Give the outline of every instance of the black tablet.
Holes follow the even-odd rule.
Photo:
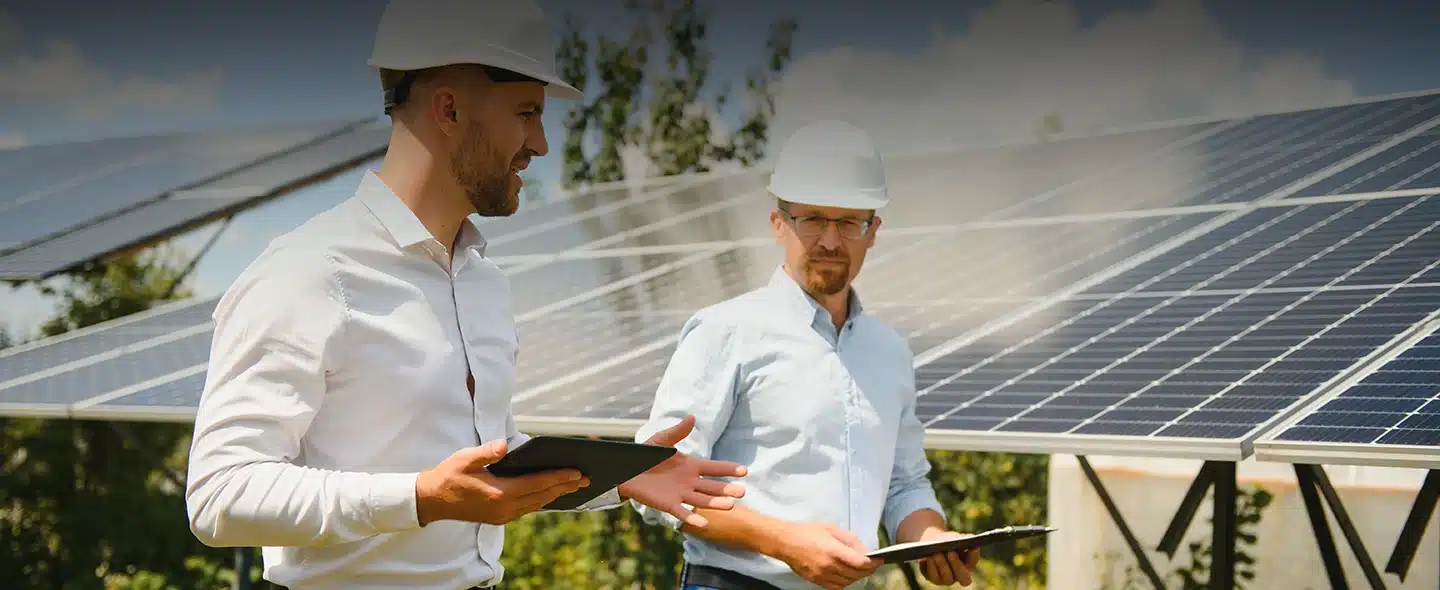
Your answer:
[[[868,553],[869,557],[882,559],[886,563],[894,563],[918,560],[942,553],[965,550],[1007,541],[1047,534],[1057,529],[1043,526],[1009,526],[962,538],[928,542],[912,542],[893,545]]]
[[[508,451],[502,459],[486,468],[493,474],[502,477],[510,477],[545,471],[570,468],[577,470],[590,479],[590,485],[575,492],[559,498],[542,508],[546,510],[573,510],[670,458],[677,452],[674,448],[640,443],[553,436],[537,436]]]

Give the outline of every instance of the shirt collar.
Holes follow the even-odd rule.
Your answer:
[[[398,246],[403,249],[432,240],[439,242],[395,193],[373,171],[367,169],[355,194],[391,237]],[[472,221],[467,217],[462,223],[456,243],[457,251],[469,248],[477,251],[480,255],[484,255],[487,241]]]
[[[822,321],[827,325],[831,323],[830,313],[812,297],[801,288],[794,278],[789,275],[782,264],[776,267],[769,284],[770,288],[780,293],[789,308],[798,315],[810,318],[813,322]],[[850,289],[849,300],[849,310],[846,323],[852,323],[864,313],[863,305],[853,284]]]

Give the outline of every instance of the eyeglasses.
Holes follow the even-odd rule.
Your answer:
[[[820,216],[796,216],[783,209],[778,210],[791,221],[797,235],[803,238],[812,238],[823,234],[832,221],[836,224],[839,234],[844,239],[857,240],[865,238],[873,221],[869,219],[851,219],[843,218],[839,219]]]

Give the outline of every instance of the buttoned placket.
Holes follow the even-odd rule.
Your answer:
[[[462,249],[457,256],[452,256],[448,250],[437,240],[432,237],[423,244],[427,252],[446,274],[450,289],[451,302],[460,336],[460,343],[466,366],[466,388],[473,407],[475,392],[475,384],[468,345],[469,339],[467,334],[462,312],[459,308],[458,297],[456,290],[456,279],[466,264],[466,250]]]
[[[848,318],[837,330],[828,311],[817,305],[814,321],[822,326],[826,343],[830,346],[836,372],[832,383],[848,383],[841,397],[844,421],[844,432],[846,456],[846,482],[847,528],[852,528],[859,519],[856,513],[856,504],[855,499],[857,486],[863,486],[864,475],[858,471],[858,462],[854,461],[856,450],[856,429],[859,421],[858,390],[851,379],[844,374],[844,362],[841,354],[847,339],[851,333],[853,318]]]
[[[855,460],[857,450],[855,444],[858,435],[856,431],[859,423],[859,391],[852,378],[847,376],[844,380],[847,384],[844,400],[846,411],[846,448],[849,459],[847,463],[848,495],[847,499],[849,526],[852,530],[859,518],[856,513],[857,505],[855,498],[857,489],[862,489],[866,484],[863,473],[859,471],[859,462]],[[848,337],[852,333],[853,317],[848,317],[837,332],[835,342],[835,355],[842,369],[845,365],[841,355]]]

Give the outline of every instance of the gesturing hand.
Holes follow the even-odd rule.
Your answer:
[[[858,538],[849,531],[827,523],[798,523],[788,528],[789,534],[784,543],[785,550],[777,557],[786,563],[799,576],[828,590],[841,590],[861,579],[872,574],[884,562],[866,556],[868,550]]]
[[[589,485],[578,470],[564,469],[511,477],[498,477],[490,473],[485,467],[500,460],[507,452],[507,441],[495,440],[478,447],[468,448],[455,452],[435,467],[420,474],[416,482],[417,510],[421,526],[437,520],[455,520],[502,525],[526,514],[537,511],[555,499]]]
[[[940,553],[921,560],[920,568],[925,578],[933,584],[944,586],[955,584],[968,587],[972,581],[972,572],[978,563],[979,554],[977,548],[964,551]],[[965,536],[958,532],[931,530],[921,536],[921,541],[936,541],[954,538],[961,538]]]
[[[709,524],[706,519],[686,508],[684,504],[700,508],[727,510],[734,507],[734,498],[744,497],[744,486],[707,479],[703,477],[744,477],[746,468],[733,462],[700,459],[678,452],[660,464],[620,485],[619,490],[622,497],[630,498],[642,504],[669,513],[692,527],[703,528]],[[645,444],[673,447],[686,437],[693,429],[695,421],[693,416],[688,416],[678,424],[655,434]]]

